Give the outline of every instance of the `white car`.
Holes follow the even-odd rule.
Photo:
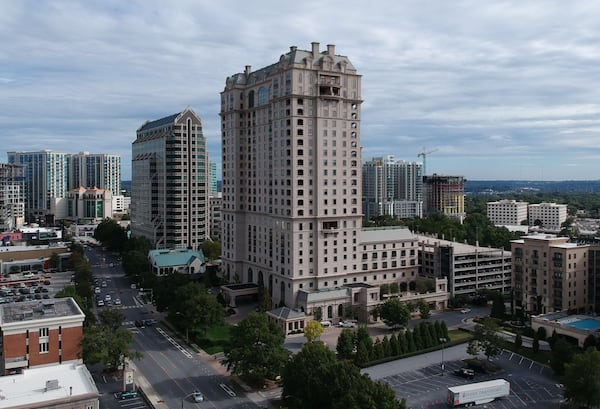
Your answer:
[[[325,328],[327,328],[331,326],[332,325],[331,321],[325,320],[323,321],[321,321],[320,324]]]
[[[470,310],[472,309],[467,308],[464,308],[460,310],[461,314],[466,314],[472,311]]]
[[[95,292],[96,294],[100,294],[101,292],[101,291],[100,287],[95,287]]]
[[[200,402],[204,401],[204,399],[203,394],[199,391],[194,391],[192,394],[192,396],[195,402]]]
[[[121,300],[118,298],[117,297],[114,301],[114,305],[121,305]]]
[[[356,328],[357,324],[355,322],[351,321],[340,321],[339,324],[340,327],[347,328]]]
[[[106,294],[105,297],[105,301],[110,301],[112,298],[110,294]]]

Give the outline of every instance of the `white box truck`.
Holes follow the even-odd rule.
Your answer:
[[[449,407],[466,406],[470,406],[476,404],[481,404],[488,403],[497,398],[508,396],[510,393],[510,383],[504,379],[497,379],[494,380],[469,384],[450,387],[448,387],[448,393],[447,402]]]

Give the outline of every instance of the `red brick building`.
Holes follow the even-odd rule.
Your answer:
[[[76,303],[72,298],[58,298],[60,299],[40,300],[0,305],[0,375],[6,375],[16,373],[22,369],[73,362],[81,363],[81,353],[82,327],[85,316]]]

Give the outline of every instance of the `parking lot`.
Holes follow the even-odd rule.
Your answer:
[[[495,358],[494,362],[502,368],[500,372],[492,374],[477,373],[472,380],[454,375],[454,371],[465,366],[464,362],[457,360],[445,362],[444,374],[442,375],[441,363],[427,366],[421,369],[400,373],[383,378],[395,391],[398,398],[405,398],[409,407],[413,409],[422,408],[447,408],[446,401],[447,387],[502,378],[511,383],[511,393],[509,397],[498,400],[478,407],[493,409],[503,409],[527,407],[544,409],[557,408],[562,397],[562,391],[552,376],[552,371],[548,368],[511,352],[504,351],[501,355]],[[398,365],[402,366],[402,361],[398,361]]]

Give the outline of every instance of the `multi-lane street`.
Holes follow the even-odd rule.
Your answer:
[[[219,372],[181,341],[171,336],[161,324],[162,315],[154,311],[151,305],[142,303],[137,288],[133,289],[129,280],[124,274],[118,257],[99,248],[86,247],[85,251],[90,263],[95,278],[106,283],[105,287],[101,286],[98,296],[104,298],[108,293],[112,300],[119,299],[122,305],[110,307],[121,309],[126,317],[124,326],[134,334],[132,348],[142,353],[144,357],[133,362],[137,370],[135,376],[143,376],[167,408],[222,408],[251,409],[259,407],[231,383],[229,377]],[[201,391],[205,398],[204,402],[195,402],[190,395],[195,390]],[[156,320],[154,324],[141,327],[134,325],[135,321]],[[105,306],[96,308],[110,308]]]

